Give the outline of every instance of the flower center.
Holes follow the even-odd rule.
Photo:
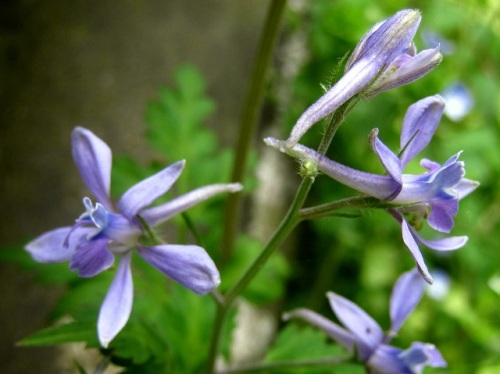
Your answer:
[[[84,197],[83,203],[87,211],[79,217],[77,221],[81,220],[86,222],[90,219],[93,223],[100,231],[106,228],[108,224],[109,214],[102,204],[96,203],[94,207],[89,197]]]

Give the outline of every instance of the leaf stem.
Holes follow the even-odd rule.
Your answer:
[[[260,38],[257,54],[253,65],[246,96],[243,106],[241,121],[238,133],[239,137],[235,149],[235,157],[231,179],[233,183],[238,182],[243,183],[249,150],[253,142],[257,122],[262,102],[268,69],[277,38],[282,17],[287,0],[273,0],[270,5],[266,20]],[[233,249],[238,225],[238,220],[241,204],[242,194],[239,192],[228,196],[224,213],[223,232],[221,256],[223,262],[227,261]]]

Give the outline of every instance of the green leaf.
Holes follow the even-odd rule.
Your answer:
[[[200,131],[202,122],[214,111],[214,104],[212,100],[204,96],[205,83],[200,73],[190,65],[177,69],[175,75],[176,89],[163,88],[160,92],[159,100],[149,103],[147,108],[148,140],[152,146],[163,154],[172,162],[182,158],[189,160],[199,159],[199,155],[213,152],[216,148],[215,136],[209,131]]]
[[[97,339],[96,324],[92,323],[70,322],[65,324],[55,326],[44,329],[22,340],[17,344],[20,346],[44,346],[61,344],[75,342],[86,341],[89,346],[100,346]]]
[[[339,347],[330,343],[326,334],[322,331],[307,326],[301,327],[295,324],[291,323],[281,330],[274,343],[269,350],[265,358],[265,362],[285,362],[306,360],[323,359],[327,358],[334,359],[337,357],[341,358],[346,356],[346,352]],[[281,374],[292,373],[314,373],[321,374],[332,373],[332,368],[337,367],[335,363],[328,367],[308,367],[288,369],[273,370],[272,372]]]

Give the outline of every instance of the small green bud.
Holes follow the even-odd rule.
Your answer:
[[[303,160],[300,165],[299,174],[303,177],[316,177],[318,174],[318,168],[316,163],[312,161],[308,160]]]

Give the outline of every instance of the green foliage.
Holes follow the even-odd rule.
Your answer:
[[[281,253],[275,253],[265,265],[243,293],[243,297],[256,304],[266,304],[279,299],[283,296],[285,288],[285,282],[289,274],[289,265]],[[221,291],[225,292],[235,283],[258,255],[263,247],[262,243],[258,241],[245,236],[240,236],[236,245],[234,253],[231,258],[230,262],[222,269],[221,275],[222,283],[220,287]]]
[[[95,319],[94,321],[85,323],[75,322],[66,323],[41,330],[27,338],[20,341],[18,345],[21,346],[40,346],[55,345],[73,342],[78,342],[83,341],[88,342],[89,346],[98,346],[97,338],[95,330]]]
[[[227,149],[221,149],[214,133],[203,126],[204,122],[213,111],[215,107],[215,103],[204,95],[205,83],[203,78],[197,70],[189,65],[176,70],[175,76],[176,88],[172,89],[164,88],[160,90],[158,99],[149,103],[146,110],[147,132],[147,141],[171,163],[185,158],[188,166],[184,172],[183,179],[179,188],[180,192],[185,192],[189,189],[207,184],[226,182],[229,178],[228,174],[231,160],[231,152]]]
[[[295,362],[318,359],[329,359],[333,360],[338,359],[339,362],[345,361],[349,355],[342,349],[328,342],[328,338],[324,332],[308,327],[298,327],[295,323],[290,323],[280,331],[274,343],[269,350],[265,358],[265,362]],[[275,369],[267,371],[266,373],[288,374],[303,373],[313,373],[317,374],[332,373],[334,368],[339,369],[338,363],[333,365],[319,367],[315,368],[311,367],[300,367],[285,369]],[[359,370],[349,370],[341,372],[352,374],[360,372]]]

